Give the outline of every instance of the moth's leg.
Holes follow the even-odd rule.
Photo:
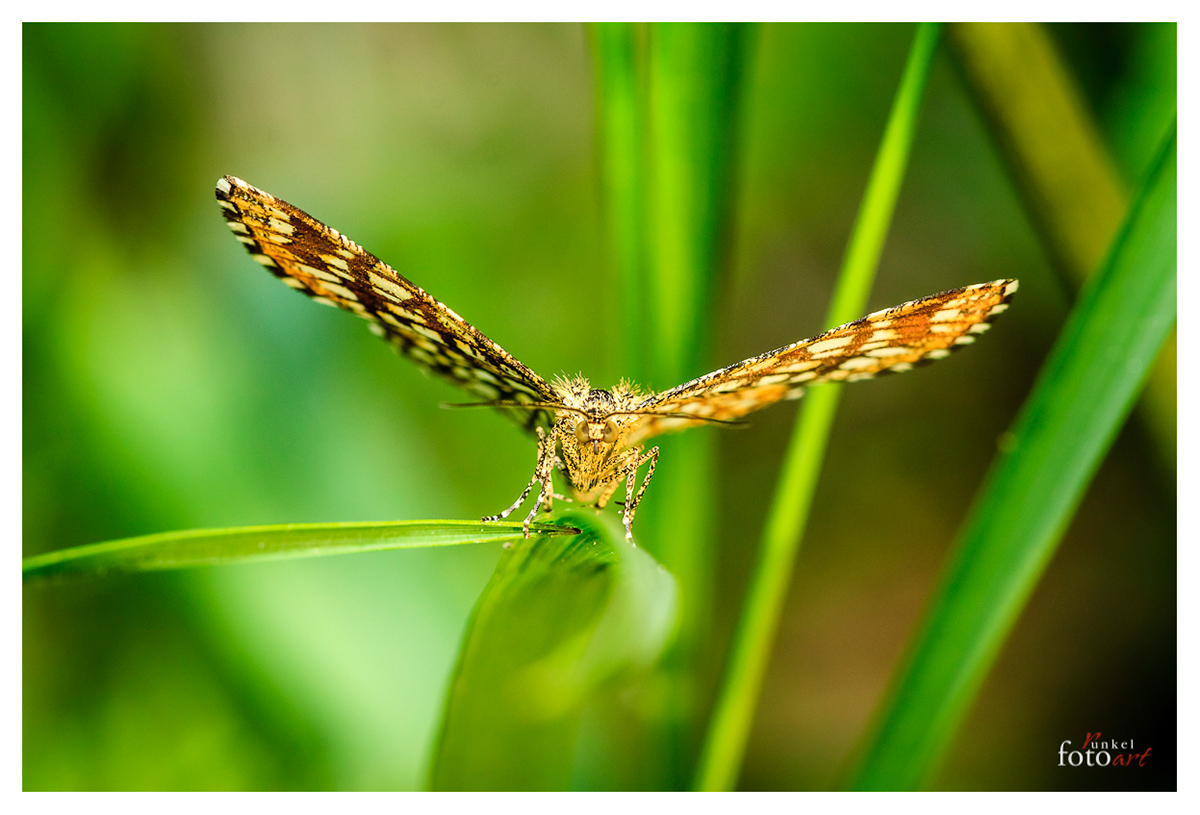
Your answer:
[[[539,510],[551,511],[554,496],[552,478],[557,459],[556,452],[559,438],[563,433],[566,424],[565,420],[555,424],[548,435],[543,437],[539,432],[539,458],[533,481],[541,483],[541,487],[533,507],[523,522],[523,534],[527,540],[530,536],[529,527]]]
[[[557,469],[566,473],[562,459],[557,455],[558,439],[563,433],[563,423],[559,422],[554,425],[547,441],[545,450],[541,451],[535,479],[540,472],[542,487],[539,496],[530,517],[535,516],[539,507],[547,512],[551,511],[553,499],[557,497],[553,490],[553,472]],[[525,521],[525,536],[529,538],[528,529],[529,519]]]
[[[553,493],[551,479],[551,470],[547,469],[544,474],[544,478],[541,482],[541,488],[532,508],[523,523],[523,534],[527,540],[530,536],[529,527],[541,508],[548,512],[552,507]],[[539,477],[535,474],[535,480]]]
[[[547,513],[551,510],[554,498],[559,497],[553,490],[553,474],[556,469],[559,469],[560,460],[556,456],[546,469],[541,496],[542,500],[535,506],[535,510],[539,507]]]
[[[502,520],[513,512],[524,503],[534,485],[539,483],[539,479],[536,471],[534,476],[514,503],[500,513],[490,516],[485,516],[481,521],[488,522],[493,522]]]
[[[492,516],[487,516],[481,519],[485,522],[492,522],[504,519],[523,504],[535,484],[539,483],[540,463],[544,457],[543,450],[546,437],[542,428],[537,426],[536,431],[539,440],[538,451],[538,464],[535,468],[534,476],[514,503],[500,513]]]
[[[562,458],[556,456],[554,463],[555,468],[563,477],[566,481],[570,482],[570,472]],[[561,500],[570,503],[574,502],[573,498],[554,492],[551,496],[557,500]]]
[[[572,482],[571,473],[579,471],[580,467],[580,457],[577,445],[569,442],[569,436],[565,427],[561,432],[564,438],[564,442],[562,446],[561,470],[569,483]]]
[[[652,477],[658,458],[659,448],[655,447],[639,456],[629,468],[626,483],[626,503],[624,509],[623,519],[626,530],[626,539],[632,542],[632,523],[635,511]],[[633,493],[638,469],[645,462],[650,462],[646,474],[636,494]]]
[[[636,460],[641,450],[636,448],[622,452],[616,460],[611,463],[611,470],[605,473],[611,477],[604,490],[594,502],[594,506],[598,509],[604,508],[620,485],[622,478],[627,474],[627,461]]]
[[[538,451],[538,458],[533,477],[515,502],[499,514],[482,518],[486,522],[498,521],[504,519],[523,504],[535,485],[542,485],[533,510],[523,523],[524,537],[529,538],[529,525],[548,492],[552,492],[551,485],[551,475],[556,457],[554,452],[560,431],[557,424],[547,436],[541,427],[535,428],[539,440]]]
[[[594,506],[598,509],[603,509],[611,498],[620,484],[620,475],[618,473],[596,500]]]
[[[530,525],[533,521],[542,505],[543,496],[546,498],[546,508],[548,512],[550,505],[547,485],[543,483],[540,491],[532,509],[523,521],[523,535],[527,540],[530,536]]]

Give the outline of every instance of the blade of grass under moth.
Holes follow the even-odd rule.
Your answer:
[[[166,570],[261,560],[315,557],[359,552],[491,542],[510,542],[522,539],[521,524],[485,524],[478,521],[436,520],[413,521],[275,525],[178,531],[110,541],[54,551],[24,559],[21,570],[25,581],[53,576]],[[575,530],[537,523],[530,528],[543,534],[574,534]]]
[[[504,553],[473,612],[450,687],[430,775],[430,786],[438,790],[562,790],[570,786],[575,758],[575,744],[582,711],[623,674],[653,666],[668,643],[675,619],[677,602],[674,579],[645,551],[625,540],[623,528],[613,514],[571,511],[559,514],[558,522],[579,528],[580,534],[566,538],[536,537]]]

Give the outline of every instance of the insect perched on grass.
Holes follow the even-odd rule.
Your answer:
[[[623,482],[626,490],[623,519],[627,537],[631,539],[633,517],[658,461],[658,447],[645,450],[644,442],[657,435],[706,423],[727,424],[780,400],[799,398],[804,384],[858,380],[908,370],[971,343],[1007,305],[1018,281],[1005,279],[964,287],[908,302],[727,367],[659,393],[646,394],[624,381],[609,390],[595,389],[582,377],[547,382],[454,312],[343,235],[291,205],[231,176],[218,180],[215,194],[233,233],[255,258],[286,284],[323,303],[346,309],[370,321],[370,328],[423,368],[450,380],[535,432],[538,439],[537,463],[530,481],[513,505],[484,521],[501,520],[519,508],[536,485],[539,494],[523,525],[525,537],[540,506],[549,509],[553,500],[552,472],[563,469],[579,501],[603,508]],[[639,488],[636,477],[643,463],[648,466]]]

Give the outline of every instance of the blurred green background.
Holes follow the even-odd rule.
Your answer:
[[[509,505],[531,472],[534,444],[490,411],[439,411],[457,392],[420,374],[347,314],[315,307],[265,274],[229,235],[211,193],[217,177],[230,172],[299,206],[347,234],[445,302],[544,376],[582,372],[601,387],[617,380],[619,304],[606,250],[597,168],[592,60],[582,26],[25,25],[23,40],[23,554],[171,529],[285,522],[479,517]],[[23,624],[23,782],[25,789],[407,789],[421,786],[445,686],[469,611],[500,551],[481,546],[261,564],[25,587]],[[966,508],[1072,301],[1033,232],[987,133],[944,49],[936,68],[871,308],[999,276],[1021,278],[1016,304],[982,343],[928,370],[847,389],[741,777],[743,789],[817,789],[837,786],[916,623]],[[1107,459],[933,786],[952,789],[1174,788],[1175,778],[1175,475],[1157,460],[1135,419]],[[758,26],[746,76],[732,253],[714,333],[712,369],[817,332],[913,31],[901,25]],[[1175,104],[1175,26],[1058,26],[1051,29],[1128,184],[1136,183]],[[718,433],[720,581],[707,661],[714,680],[728,642],[795,407],[760,413],[747,431]],[[1154,766],[1103,779],[1056,767],[1059,742],[1099,731],[1154,747]]]

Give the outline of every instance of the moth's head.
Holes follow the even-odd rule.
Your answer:
[[[623,435],[618,422],[618,417],[599,417],[579,416],[575,422],[574,429],[574,437],[582,445],[590,445],[594,454],[599,454],[601,444],[608,445],[614,445]]]
[[[625,413],[614,412],[626,407],[609,390],[586,388],[580,389],[570,395],[576,398],[564,401],[566,418],[571,424],[573,438],[582,446],[590,446],[594,455],[599,455],[602,446],[610,447],[621,441],[627,433],[626,427],[635,417]]]

